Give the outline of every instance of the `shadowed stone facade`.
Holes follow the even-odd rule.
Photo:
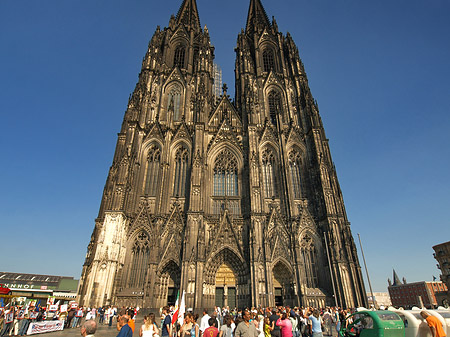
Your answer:
[[[238,35],[236,51],[236,96],[233,102],[228,95],[226,85],[219,99],[214,94],[214,51],[206,25],[202,30],[195,0],[184,0],[176,16],[171,16],[168,28],[157,28],[149,44],[136,87],[129,101],[106,183],[99,213],[88,249],[79,288],[79,300],[82,305],[133,305],[137,302],[140,307],[155,308],[174,302],[178,290],[186,290],[186,307],[207,308],[222,305],[243,307],[253,305],[315,305],[334,304],[333,292],[338,304],[345,307],[366,305],[367,301],[356,250],[332,159],[317,105],[312,96],[298,50],[291,36],[280,33],[275,20],[270,22],[260,0],[251,0],[246,27]]]

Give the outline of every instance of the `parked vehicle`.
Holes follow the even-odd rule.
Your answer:
[[[11,289],[10,289],[3,284],[0,284],[0,295],[11,295],[12,292]]]
[[[405,337],[405,328],[402,319],[395,313],[391,311],[359,311],[347,317],[345,325],[343,323],[339,332],[339,337]]]

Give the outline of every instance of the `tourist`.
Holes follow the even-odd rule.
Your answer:
[[[120,329],[119,334],[118,333],[117,337],[131,337],[133,336],[133,332],[131,328],[128,324],[129,319],[128,318],[126,315],[121,315],[123,316],[119,316],[118,321],[118,329]]]
[[[135,322],[134,317],[135,311],[132,309],[127,309],[126,312],[126,314],[129,320],[128,319],[128,324],[132,330],[133,334],[134,333],[135,327]]]
[[[431,331],[432,337],[445,337],[446,335],[443,329],[443,325],[442,324],[437,317],[431,315],[427,312],[425,311],[421,311],[420,314],[426,321]]]
[[[197,325],[197,321],[199,317],[199,315],[197,314],[195,314],[191,316],[191,320],[193,325],[192,324],[191,333],[191,337],[199,337],[200,335],[200,328],[198,324]]]
[[[231,316],[228,315],[224,317],[223,322],[223,326],[222,324],[219,333],[219,337],[233,337],[233,332],[234,328],[232,325],[232,320]]]
[[[217,337],[219,333],[219,331],[217,327],[216,328],[217,323],[216,318],[212,317],[210,317],[208,321],[209,327],[204,330],[203,335],[205,337]]]
[[[163,337],[167,337],[172,336],[172,320],[169,312],[169,308],[168,306],[164,306],[162,311],[163,313],[163,319],[161,336]]]
[[[271,337],[272,326],[271,325],[269,317],[265,317],[264,320],[264,337]]]
[[[271,336],[274,337],[281,337],[281,332],[280,327],[276,325],[276,323],[279,318],[278,309],[274,308],[272,311],[272,315],[269,318],[271,326]]]
[[[258,323],[257,328],[259,335],[258,337],[264,337],[264,317],[262,314],[258,314],[258,311],[254,310],[256,311],[255,316],[256,322]]]
[[[209,326],[208,322],[211,317],[208,314],[208,313],[207,309],[204,309],[203,312],[203,317],[201,318],[200,325],[200,330],[202,333],[203,334],[204,332]]]
[[[249,321],[251,316],[250,313],[247,309],[242,312],[242,319],[243,319],[237,326],[234,335],[236,337],[258,337],[258,332],[256,327],[254,323]]]
[[[141,327],[139,332],[139,336],[142,337],[154,337],[154,335],[158,335],[159,334],[159,330],[155,322],[155,315],[152,313],[148,314],[150,315],[144,316],[144,323]]]
[[[292,327],[292,333],[293,337],[299,337],[299,320],[294,310],[291,310],[289,313],[289,319],[291,323]]]
[[[192,320],[192,315],[191,313],[187,313],[185,316],[183,323],[178,333],[178,336],[181,337],[190,337],[191,335],[191,330],[193,325]]]
[[[88,336],[93,337],[95,333],[97,328],[97,323],[94,321],[96,320],[86,320],[81,327],[80,332],[81,332],[81,336],[86,337]]]
[[[323,334],[321,326],[322,324],[322,320],[321,320],[319,311],[316,309],[313,310],[312,307],[305,317],[309,319],[312,337],[323,337]]]
[[[288,315],[285,311],[278,320],[277,319],[276,325],[280,327],[281,331],[281,337],[293,337],[292,326],[291,322],[288,317]]]

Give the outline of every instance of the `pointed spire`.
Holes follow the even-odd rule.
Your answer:
[[[394,268],[393,271],[393,286],[401,285],[400,279],[399,278]]]
[[[263,6],[260,0],[251,0],[250,3],[247,21],[246,28],[246,34],[252,34],[255,32],[260,32],[266,27],[270,28],[271,26],[269,19]]]
[[[200,20],[197,8],[196,0],[184,0],[177,14],[176,19],[177,24],[184,24],[192,27],[197,31],[201,30]]]

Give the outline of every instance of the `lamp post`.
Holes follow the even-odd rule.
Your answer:
[[[133,295],[136,295],[136,304],[135,308],[137,308],[138,304],[138,296],[142,296],[144,293],[141,291],[135,291],[137,292],[132,292]]]

